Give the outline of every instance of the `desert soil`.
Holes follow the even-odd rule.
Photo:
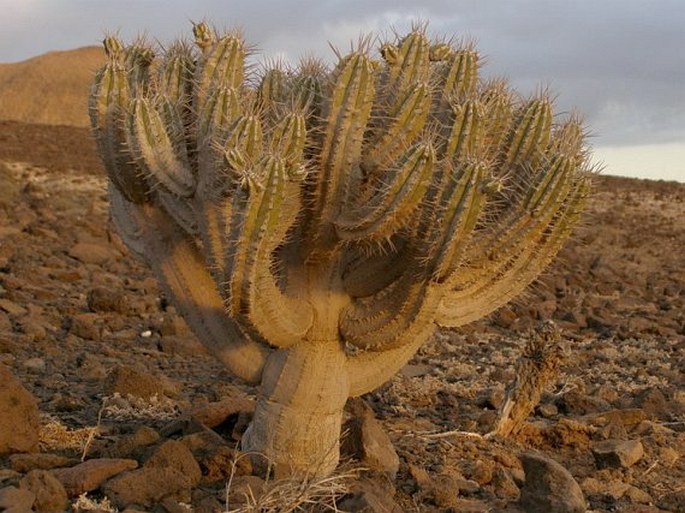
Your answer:
[[[440,330],[406,368],[380,389],[364,397],[397,451],[401,463],[395,480],[361,474],[350,485],[366,495],[367,511],[449,512],[515,511],[525,478],[519,456],[532,450],[563,465],[580,486],[590,512],[685,512],[685,188],[683,184],[599,177],[583,226],[526,296],[484,320],[458,330]],[[153,458],[157,467],[178,465],[178,458],[164,458],[159,448],[170,440],[181,440],[192,456],[187,468],[200,469],[198,476],[164,496],[178,470],[159,480],[162,491],[143,499],[123,498],[121,476],[135,471],[125,465],[89,487],[88,497],[101,502],[107,494],[120,498],[119,510],[140,500],[147,511],[225,511],[226,485],[254,390],[236,381],[203,350],[163,296],[147,269],[125,249],[108,220],[106,182],[87,129],[2,122],[0,126],[0,360],[37,400],[41,424],[39,454],[0,456],[0,489],[21,485],[32,468],[76,467],[80,460],[125,459],[144,469]],[[562,330],[566,350],[560,370],[520,433],[510,438],[478,438],[492,428],[505,388],[514,380],[516,365],[533,326],[551,318]],[[602,463],[596,453],[606,444],[632,449],[629,461]],[[262,483],[240,459],[232,485],[237,503],[239,487]],[[219,419],[193,420],[186,415],[228,397]],[[81,488],[68,488],[72,505]]]

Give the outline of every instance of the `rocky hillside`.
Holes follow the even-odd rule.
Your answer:
[[[314,497],[317,487],[289,488],[312,502],[298,511],[318,511],[313,503],[334,497],[337,511],[448,513],[457,512],[488,513],[564,512],[685,513],[685,184],[606,178],[598,179],[584,227],[562,252],[559,259],[525,296],[489,318],[455,331],[440,331],[398,375],[363,400],[368,406],[349,404],[349,424],[366,426],[349,447],[366,440],[363,452],[346,451],[346,460],[374,471],[342,473],[343,489]],[[100,511],[129,510],[210,513],[287,510],[282,484],[261,479],[235,448],[253,411],[254,390],[235,380],[206,354],[162,294],[147,270],[122,245],[108,221],[106,187],[87,129],[6,122],[0,125],[0,506],[23,504],[26,511]],[[520,432],[515,437],[482,438],[494,424],[533,326],[550,318],[562,329],[566,352],[558,372]],[[365,451],[379,448],[394,458],[367,457]],[[252,500],[274,509],[254,509]]]
[[[87,100],[90,82],[95,71],[104,61],[104,53],[100,47],[87,47],[68,51],[51,52],[17,63],[0,63],[0,120],[11,120],[54,125],[66,125],[84,127],[88,125]]]

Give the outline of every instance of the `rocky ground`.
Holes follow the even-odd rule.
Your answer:
[[[249,417],[254,391],[231,378],[200,346],[162,295],[148,271],[123,247],[108,222],[105,182],[86,129],[4,123],[0,135],[0,511],[94,511],[217,512],[246,510],[250,501],[261,501],[261,511],[287,511],[296,491],[323,507],[334,499],[339,511],[475,512],[576,511],[651,513],[685,510],[685,185],[605,177],[599,178],[584,227],[527,296],[485,320],[457,331],[440,331],[399,374],[379,390],[350,405],[348,460],[336,480],[299,489],[253,477],[249,462],[235,450]],[[508,438],[478,436],[490,432],[532,327],[552,318],[562,330],[565,350],[560,370],[520,432]],[[355,457],[376,471],[358,471]]]

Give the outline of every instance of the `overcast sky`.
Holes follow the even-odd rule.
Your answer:
[[[591,140],[597,161],[603,161],[607,173],[654,178],[673,179],[685,182],[685,0],[434,0],[409,2],[402,0],[239,0],[0,0],[0,62],[20,61],[47,51],[99,44],[104,31],[118,31],[125,40],[144,32],[164,43],[190,33],[191,21],[206,19],[221,27],[242,27],[247,39],[269,57],[280,56],[294,62],[301,56],[313,53],[330,61],[333,55],[327,43],[345,49],[363,33],[388,34],[391,27],[403,31],[416,19],[429,20],[429,33],[472,37],[486,59],[485,75],[506,75],[519,91],[530,92],[546,85],[555,93],[559,112],[574,107],[582,113],[593,135]]]

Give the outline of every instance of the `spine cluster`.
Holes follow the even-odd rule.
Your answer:
[[[317,313],[327,288],[347,298],[337,314],[334,336],[362,350],[382,351],[401,347],[426,334],[433,325],[459,326],[486,315],[521,292],[555,255],[577,220],[589,188],[590,169],[581,124],[575,115],[561,121],[553,115],[553,102],[544,92],[522,99],[504,81],[480,77],[481,60],[472,45],[430,40],[422,26],[372,52],[367,42],[339,58],[332,70],[310,59],[293,68],[277,65],[256,70],[249,62],[250,50],[237,33],[218,35],[205,23],[194,25],[195,46],[179,41],[158,56],[142,41],[125,47],[113,36],[104,40],[108,61],[95,79],[90,104],[92,123],[113,187],[126,203],[159,209],[200,253],[222,299],[226,315],[238,323],[245,336],[268,347],[287,347],[306,337],[323,314]],[[142,252],[150,262],[163,256]]]

